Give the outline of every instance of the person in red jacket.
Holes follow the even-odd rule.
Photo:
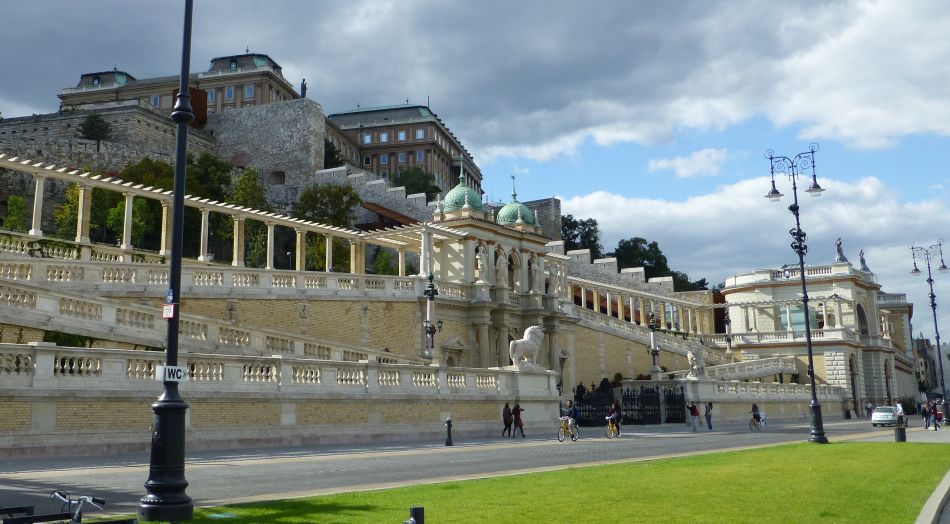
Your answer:
[[[522,438],[525,438],[525,434],[523,428],[523,421],[521,415],[522,412],[525,411],[519,404],[515,404],[514,408],[512,410],[512,414],[516,430],[520,430]],[[512,437],[514,437],[514,430],[512,433]]]

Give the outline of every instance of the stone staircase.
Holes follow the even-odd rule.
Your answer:
[[[740,362],[709,366],[705,370],[705,378],[713,380],[730,381],[744,381],[784,373],[800,373],[800,363],[797,358],[788,356],[749,360]],[[677,379],[688,378],[689,370],[672,372],[673,377]]]

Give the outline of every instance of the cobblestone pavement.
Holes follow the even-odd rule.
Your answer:
[[[735,425],[694,433],[680,424],[653,427],[627,426],[621,439],[604,439],[602,428],[582,428],[580,441],[557,443],[554,427],[527,427],[528,437],[467,440],[457,436],[454,447],[444,447],[441,442],[388,444],[360,447],[285,448],[189,453],[186,464],[187,492],[199,506],[398,486],[407,484],[523,473],[587,464],[606,463],[804,441],[808,438],[808,423],[772,423],[761,432],[750,432],[747,427]],[[147,456],[129,455],[110,457],[0,461],[0,505],[36,504],[39,511],[48,508],[48,494],[55,489],[66,489],[72,494],[90,494],[107,499],[109,513],[135,513],[148,471]],[[826,422],[825,429],[830,440],[843,439],[893,440],[893,430],[872,428],[866,420]],[[908,441],[918,440],[923,432],[909,431]]]

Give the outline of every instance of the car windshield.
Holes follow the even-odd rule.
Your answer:
[[[895,408],[891,407],[877,407],[879,408],[875,408],[874,412],[877,413],[886,413],[891,414],[895,412]]]

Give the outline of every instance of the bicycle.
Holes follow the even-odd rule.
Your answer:
[[[757,431],[761,430],[761,422],[754,416],[756,415],[752,415],[749,422],[749,427],[750,431]]]
[[[82,520],[83,506],[87,504],[97,509],[102,510],[106,502],[104,499],[90,496],[79,496],[75,499],[71,498],[68,492],[64,491],[55,491],[50,494],[50,501],[58,500],[62,503],[61,508],[61,512],[65,514],[67,513],[71,515],[69,522],[71,524],[81,524]]]
[[[607,417],[607,425],[605,429],[606,438],[611,439],[620,436],[619,428],[613,418]]]
[[[564,416],[560,417],[560,422],[557,433],[558,442],[563,442],[568,434],[573,442],[578,440],[579,432],[576,423],[572,424],[570,417]]]

